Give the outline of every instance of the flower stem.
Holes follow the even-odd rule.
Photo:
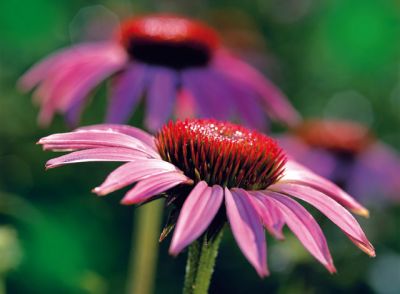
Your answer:
[[[132,235],[130,259],[130,263],[128,272],[127,289],[127,294],[138,293],[149,294],[153,293],[154,287],[154,282],[156,274],[158,251],[158,240],[162,216],[163,206],[163,201],[158,200],[146,204],[137,209],[137,213],[134,218],[134,234]]]
[[[7,290],[6,292],[6,281],[5,276],[1,275],[0,278],[0,294],[6,294]]]
[[[203,294],[208,293],[208,290],[213,272],[220,242],[222,238],[222,229],[213,240],[207,240],[207,236],[205,235],[202,241],[196,241],[191,244],[189,248],[183,292],[185,294]]]

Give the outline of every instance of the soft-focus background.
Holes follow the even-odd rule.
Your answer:
[[[140,0],[71,0],[65,1],[43,0],[0,0],[0,291],[5,286],[8,293],[124,293],[134,208],[118,205],[123,192],[99,199],[89,192],[117,165],[109,164],[89,164],[70,166],[45,172],[43,163],[55,154],[44,153],[35,143],[41,136],[68,130],[59,116],[48,130],[36,126],[37,107],[32,104],[29,95],[23,95],[16,90],[16,79],[34,62],[55,50],[88,37],[97,39],[96,32],[82,32],[82,28],[92,25],[102,31],[130,15],[159,11],[179,12],[206,20],[222,31],[225,42],[262,70],[281,87],[304,116],[312,116],[352,118],[370,126],[382,140],[400,150],[400,2],[395,0],[258,0],[253,1],[225,0],[204,1]],[[229,232],[224,236],[210,293],[400,293],[400,205],[371,207],[371,219],[360,221],[377,249],[377,258],[371,259],[354,247],[332,223],[321,218],[339,274],[331,275],[309,255],[288,232],[286,242],[277,242],[269,238],[269,260],[272,276],[262,281],[243,257]],[[156,293],[179,293],[183,282],[186,253],[174,259],[167,254],[169,240],[161,244],[156,283]],[[91,107],[85,112],[83,124],[102,123],[106,100],[106,84],[97,90]]]

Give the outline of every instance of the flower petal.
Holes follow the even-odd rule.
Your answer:
[[[178,168],[168,162],[156,159],[138,159],[138,158],[133,161],[125,164],[119,167],[112,172],[100,186],[96,188],[92,191],[99,195],[105,195],[110,193],[148,177],[153,177],[160,174],[174,171],[179,172]]]
[[[90,131],[79,131],[55,134],[45,137],[39,140],[38,144],[42,144],[45,150],[53,149],[54,150],[62,150],[85,149],[96,147],[118,147],[127,148],[143,152],[153,157],[159,157],[158,153],[152,148],[135,138],[124,134],[110,131],[97,131],[94,130]]]
[[[171,117],[175,100],[177,94],[178,80],[177,72],[163,67],[155,67],[151,69],[154,71],[153,79],[150,86],[147,97],[146,113],[145,123],[148,129],[155,131],[157,130]]]
[[[153,136],[146,132],[138,128],[132,126],[115,124],[96,124],[98,125],[93,125],[81,127],[76,130],[79,131],[84,130],[88,131],[92,130],[105,131],[111,131],[128,135],[129,136],[133,137],[141,141],[151,147],[155,150],[157,150],[155,144],[155,139]]]
[[[272,191],[264,190],[263,194],[271,200],[281,211],[285,219],[286,223],[293,232],[308,251],[332,273],[336,272],[330,252],[324,235],[319,225],[308,211],[298,203],[288,197]]]
[[[200,236],[207,228],[211,223],[218,211],[223,201],[223,188],[215,184],[212,188],[207,186],[206,182],[203,181],[198,183],[188,196],[183,205],[175,228],[169,251],[171,255],[177,255],[184,248]]]
[[[342,206],[334,200],[322,193],[312,188],[305,186],[287,183],[280,183],[269,186],[268,189],[294,197],[298,198],[309,203],[319,210],[324,214],[342,230],[355,244],[357,246],[371,256],[375,256],[374,248],[368,240],[360,226],[354,217]]]
[[[150,199],[155,196],[161,193],[166,191],[171,188],[183,183],[192,184],[192,181],[180,172],[168,172],[144,179],[137,183],[134,188],[127,192],[127,193],[120,203],[128,205],[140,203]]]
[[[196,111],[201,117],[212,117],[218,119],[227,119],[232,113],[232,106],[226,98],[229,98],[221,87],[215,82],[210,74],[212,74],[212,70],[200,68],[201,69],[192,69],[184,71],[182,75],[182,82],[184,89],[188,91],[192,96],[197,106]],[[225,111],[221,111],[222,108]]]
[[[300,116],[290,103],[283,93],[259,72],[255,68],[235,57],[225,50],[220,50],[216,55],[214,62],[214,67],[225,73],[233,78],[237,82],[242,83],[253,89],[263,98],[266,110],[275,118],[288,124],[289,125],[296,125],[300,119]]]
[[[249,198],[249,195],[243,189],[232,189],[231,191],[227,188],[225,188],[225,201],[228,219],[234,236],[241,250],[250,263],[253,265],[257,272],[262,277],[266,276],[269,274],[266,261],[266,241],[264,231],[258,215]]]
[[[295,183],[297,184],[311,187],[327,195],[335,200],[355,213],[364,216],[368,217],[369,213],[367,209],[365,208],[353,198],[348,194],[333,183],[314,173],[308,169],[298,163],[289,159],[285,165],[285,169],[283,177],[280,180],[280,182],[285,183]]]
[[[130,149],[124,148],[114,148],[96,148],[84,150],[77,151],[49,160],[46,164],[46,168],[53,168],[61,166],[68,164],[85,162],[100,161],[119,161],[126,162],[138,159],[143,159],[148,157],[148,155],[142,152]]]
[[[73,60],[97,51],[99,47],[110,45],[110,42],[100,42],[98,43],[84,43],[79,45],[64,49],[59,50],[39,61],[34,65],[19,79],[18,84],[21,89],[25,91],[29,91],[30,90],[48,76],[49,70],[57,66],[57,63],[70,60]]]
[[[83,104],[83,100],[93,88],[103,80],[120,69],[125,63],[127,59],[127,55],[121,46],[112,42],[97,42],[99,43],[83,44],[62,51],[49,57],[42,62],[36,65],[21,78],[20,83],[23,89],[28,90],[36,85],[40,83],[40,85],[34,94],[35,98],[40,102],[42,106],[39,116],[39,123],[45,125],[50,122],[55,111],[67,112],[74,105],[79,104]],[[75,111],[75,119],[79,117],[79,111]]]
[[[138,63],[134,63],[122,73],[114,79],[114,83],[112,87],[108,110],[107,109],[106,121],[110,123],[123,123],[127,121],[129,117],[133,112],[136,105],[144,93],[147,84],[148,76],[148,69],[145,65]]]
[[[285,224],[283,216],[279,209],[276,208],[276,206],[271,204],[269,199],[262,194],[256,191],[251,191],[247,192],[252,196],[248,198],[250,198],[254,206],[264,225],[270,233],[272,235],[279,240],[283,240],[284,238],[282,231],[284,224]]]

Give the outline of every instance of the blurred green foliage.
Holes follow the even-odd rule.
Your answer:
[[[0,189],[0,223],[12,226],[18,233],[22,254],[21,265],[4,275],[9,293],[123,293],[129,250],[133,207],[120,206],[118,202],[123,193],[119,191],[110,197],[98,199],[90,194],[90,189],[100,183],[115,164],[100,164],[72,166],[45,172],[43,166],[52,154],[42,152],[35,142],[44,135],[67,130],[61,118],[57,118],[49,129],[39,129],[36,125],[37,107],[32,104],[28,95],[23,95],[16,90],[16,79],[34,62],[61,47],[70,45],[70,23],[82,8],[100,4],[113,11],[122,18],[130,14],[167,10],[184,13],[217,23],[215,16],[236,11],[232,16],[249,19],[266,46],[259,51],[269,62],[263,69],[288,95],[300,112],[306,116],[321,116],[330,114],[326,107],[338,93],[356,92],[372,111],[371,126],[378,136],[400,149],[399,127],[400,123],[400,3],[394,0],[347,0],[333,1],[299,0],[217,1],[105,0],[101,1],[1,0],[0,5]],[[223,240],[211,289],[211,293],[400,293],[400,279],[392,278],[390,287],[382,286],[379,267],[385,266],[398,272],[399,263],[381,260],[380,255],[400,258],[400,207],[373,208],[371,219],[361,221],[377,249],[378,258],[372,261],[359,251],[330,223],[321,218],[339,273],[331,276],[310,257],[288,231],[285,243],[269,239],[269,258],[272,276],[261,281],[241,254],[229,232]],[[168,240],[161,244],[156,289],[156,293],[179,293],[183,281],[185,253],[175,259],[167,255]],[[103,85],[95,94],[95,98],[82,120],[86,124],[102,122],[106,101],[106,91]],[[132,123],[138,123],[142,113],[138,113]],[[359,109],[349,101],[349,107],[355,112]],[[232,19],[233,25],[241,19]]]

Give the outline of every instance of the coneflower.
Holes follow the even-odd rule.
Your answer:
[[[228,223],[240,249],[262,278],[268,274],[264,227],[275,237],[283,239],[282,229],[285,224],[289,227],[309,252],[331,272],[336,272],[323,232],[314,218],[296,199],[308,202],[324,214],[340,228],[354,244],[371,256],[375,255],[374,249],[356,220],[347,209],[365,216],[369,212],[350,196],[333,183],[317,175],[291,159],[287,160],[285,153],[274,140],[265,135],[231,123],[209,120],[192,119],[183,121],[169,122],[154,137],[134,127],[114,125],[100,125],[81,128],[69,133],[56,134],[43,138],[39,142],[45,150],[73,152],[48,161],[46,167],[51,168],[71,163],[95,161],[117,161],[126,162],[110,174],[102,184],[93,191],[99,195],[105,195],[135,183],[122,200],[122,204],[141,204],[163,196],[172,212],[161,238],[173,231],[169,252],[175,256],[201,236],[205,242],[200,252],[212,260],[217,255],[207,252],[217,241],[224,223]]]

